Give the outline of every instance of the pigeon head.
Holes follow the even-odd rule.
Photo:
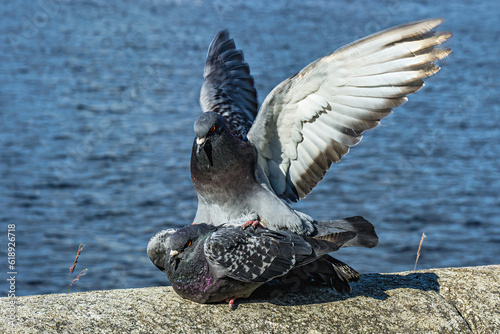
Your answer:
[[[169,244],[169,254],[167,254],[168,258],[168,265],[172,266],[175,271],[180,261],[189,261],[196,256],[196,250],[202,243],[210,233],[214,230],[214,226],[210,226],[206,224],[198,224],[187,226],[179,230],[170,237]]]
[[[196,137],[197,153],[207,145],[211,143],[214,139],[218,138],[221,133],[225,130],[225,122],[223,118],[218,114],[214,112],[205,112],[198,117],[194,124],[194,130]]]
[[[147,247],[147,252],[148,256],[155,266],[162,271],[165,271],[165,267],[166,253],[167,249],[169,248],[170,238],[176,231],[176,229],[167,229],[159,232],[154,235],[150,240]]]

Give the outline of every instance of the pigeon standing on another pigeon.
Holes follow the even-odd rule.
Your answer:
[[[150,260],[161,270],[165,272],[175,291],[184,298],[201,303],[229,301],[231,307],[236,298],[246,298],[258,287],[267,282],[300,269],[305,274],[320,281],[324,281],[338,291],[344,293],[350,292],[349,282],[359,280],[359,274],[352,268],[327,254],[346,246],[373,247],[379,242],[372,225],[361,217],[353,217],[337,221],[337,228],[329,227],[330,233],[316,238],[298,235],[288,231],[275,231],[259,227],[253,230],[246,230],[234,225],[216,225],[200,224],[192,225],[176,230],[171,229],[161,231],[151,238],[147,250]]]
[[[267,96],[257,115],[257,97],[250,71],[241,51],[237,50],[227,31],[220,32],[209,46],[200,101],[204,113],[194,123],[195,138],[191,158],[191,177],[198,196],[198,209],[193,223],[222,224],[237,221],[258,220],[265,227],[275,230],[288,230],[303,235],[315,234],[314,220],[306,214],[291,209],[287,202],[293,202],[305,197],[323,177],[332,162],[336,162],[361,140],[363,131],[376,127],[381,119],[389,114],[391,110],[407,101],[406,96],[419,90],[423,85],[423,79],[436,73],[440,69],[435,63],[449,54],[451,50],[437,47],[453,35],[446,32],[433,33],[432,29],[442,23],[442,19],[430,19],[395,27],[372,35],[350,44],[327,56],[314,61],[299,72],[281,83]]]

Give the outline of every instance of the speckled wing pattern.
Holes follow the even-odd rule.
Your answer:
[[[251,230],[243,230],[238,227],[220,229],[212,234],[205,243],[205,254],[210,264],[216,269],[216,273],[221,277],[226,276],[244,282],[265,282],[284,275],[290,271],[297,263],[297,255],[303,258],[314,254],[311,246],[301,238],[289,232],[285,233],[263,229]],[[312,256],[311,261],[316,258]]]
[[[201,89],[200,102],[202,108],[204,112],[211,111],[219,113],[226,121],[232,132],[241,139],[245,139],[248,132],[257,113],[257,96],[253,81],[248,64],[244,62],[244,57],[241,50],[237,50],[234,41],[229,38],[229,34],[227,30],[223,30],[214,38],[209,47],[205,67],[204,75],[205,81]]]
[[[319,59],[307,66],[295,75],[279,84],[265,99],[247,137],[259,150],[259,164],[267,175],[269,183],[277,194],[285,200],[296,201],[306,196],[322,178],[333,162],[337,162],[355,145],[361,140],[363,131],[376,127],[381,119],[388,115],[392,109],[407,101],[407,95],[415,92],[423,86],[423,79],[432,75],[440,69],[435,63],[449,54],[452,50],[437,48],[453,34],[446,32],[433,33],[432,29],[442,23],[442,19],[431,19],[394,27],[372,35],[352,43],[325,57]]]

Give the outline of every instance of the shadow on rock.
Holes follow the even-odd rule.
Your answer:
[[[404,275],[388,274],[366,274],[361,276],[359,282],[351,284],[352,288],[352,292],[347,295],[343,295],[330,288],[323,284],[312,282],[305,283],[296,277],[291,277],[281,281],[272,282],[261,287],[253,293],[249,299],[240,299],[237,303],[246,303],[267,302],[276,305],[289,306],[317,304],[345,300],[355,297],[362,296],[379,300],[384,300],[391,297],[386,292],[390,290],[399,289],[413,289],[425,291],[434,291],[439,293],[439,289],[438,276],[433,273],[426,273],[416,272]]]

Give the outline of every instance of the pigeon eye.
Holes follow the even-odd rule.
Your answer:
[[[192,243],[192,242],[190,239],[185,245],[185,247],[189,247]]]
[[[214,127],[213,125],[210,129],[210,132],[214,132],[216,129],[215,125]]]

